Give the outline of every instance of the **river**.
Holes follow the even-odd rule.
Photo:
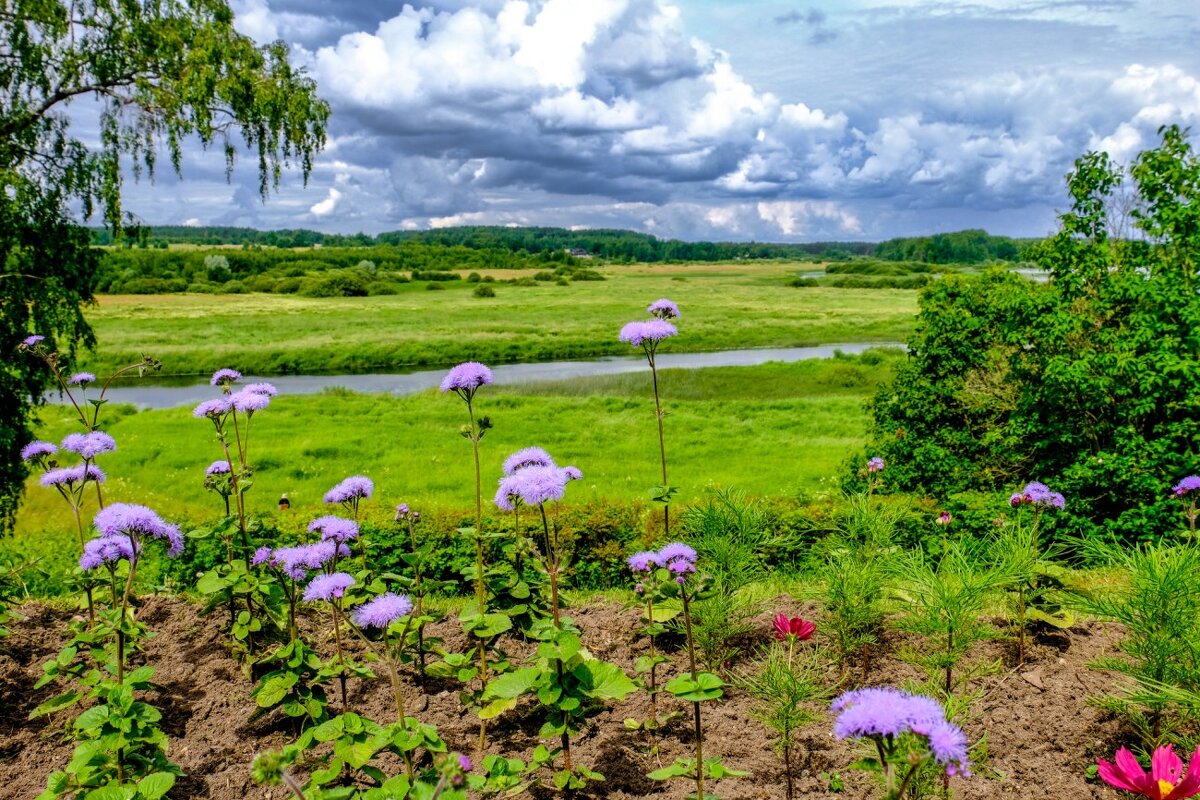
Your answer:
[[[412,394],[438,386],[448,368],[403,373],[326,375],[246,376],[243,382],[270,381],[282,395],[311,394],[337,387],[360,393]],[[810,359],[834,357],[835,352],[858,354],[872,347],[904,347],[900,342],[832,344],[808,347],[762,348],[695,353],[661,353],[656,357],[659,369],[689,369],[737,366],[750,366],[771,362],[792,362]],[[594,359],[501,365],[492,368],[496,385],[506,385],[625,373],[648,369],[643,356],[614,356]],[[144,409],[163,409],[196,404],[216,395],[216,390],[203,380],[147,378],[123,381],[109,389],[106,397],[112,402],[133,404]],[[67,402],[57,392],[46,396],[51,403]]]

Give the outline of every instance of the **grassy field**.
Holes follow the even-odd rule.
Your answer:
[[[663,372],[661,384],[669,413],[666,422],[672,484],[681,487],[680,502],[695,500],[709,487],[738,486],[754,494],[781,495],[820,488],[864,437],[868,420],[863,404],[901,355],[893,351],[872,351],[864,356],[737,368]],[[272,511],[281,492],[290,494],[294,517],[304,523],[320,507],[322,493],[346,475],[364,473],[378,484],[371,511],[384,517],[397,502],[406,501],[419,507],[468,508],[472,503],[470,447],[456,432],[467,419],[460,400],[431,391],[408,397],[328,392],[320,395],[279,397],[254,420],[250,455],[258,470],[249,499],[255,514]],[[656,480],[658,456],[648,373],[488,389],[478,397],[479,412],[491,416],[495,427],[482,442],[485,486],[494,487],[503,458],[519,447],[543,445],[564,464],[576,464],[586,476],[571,492],[573,500],[643,498]],[[220,456],[209,421],[193,419],[188,408],[140,412],[123,406],[110,408],[104,429],[117,438],[118,450],[100,462],[110,477],[106,499],[145,503],[174,519],[202,519],[217,514],[220,500],[202,488],[204,467]],[[30,480],[18,522],[18,537],[70,532],[69,515],[57,495]],[[41,435],[55,441],[75,428],[63,409],[48,408]]]
[[[798,346],[834,342],[901,341],[910,333],[916,310],[915,290],[792,288],[785,285],[800,270],[812,270],[813,264],[771,264],[603,267],[604,282],[542,283],[528,287],[494,283],[495,298],[473,297],[474,284],[458,281],[440,283],[444,290],[428,291],[423,283],[405,285],[399,295],[358,298],[318,299],[284,295],[166,295],[106,296],[88,313],[100,343],[99,352],[86,357],[83,366],[100,374],[147,354],[164,361],[164,374],[204,374],[227,365],[254,374],[370,372],[419,365],[440,365],[470,359],[501,363],[628,353],[616,336],[623,322],[643,317],[645,306],[664,295],[682,306],[681,336],[670,344],[673,351],[695,351],[767,346]]]

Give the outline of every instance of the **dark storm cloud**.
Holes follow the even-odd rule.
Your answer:
[[[1151,142],[1159,123],[1200,119],[1196,63],[1101,61],[1102,42],[1119,42],[1132,53],[1147,40],[1147,7],[1123,2],[935,3],[864,7],[856,12],[803,7],[776,15],[695,0],[553,0],[371,4],[342,0],[238,0],[239,24],[252,36],[290,40],[334,109],[328,145],[306,190],[292,175],[265,206],[258,200],[252,168],[238,167],[232,187],[223,182],[219,153],[187,160],[184,183],[135,188],[130,201],[147,217],[281,227],[307,225],[333,230],[369,230],[458,223],[616,225],[676,236],[749,239],[878,237],[931,230],[976,217],[1003,232],[1014,226],[1048,227],[1070,162],[1087,148],[1105,147],[1124,159]],[[736,67],[758,55],[790,71],[781,91],[768,91]],[[717,48],[688,28],[692,12],[713,14],[725,31],[751,26]],[[1082,43],[1086,69],[1061,43]],[[1174,0],[1153,7],[1163,19]],[[828,101],[805,99],[821,87]]]

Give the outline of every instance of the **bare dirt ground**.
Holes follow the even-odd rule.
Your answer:
[[[950,781],[955,798],[1019,798],[1023,800],[1117,798],[1119,793],[1084,778],[1089,765],[1121,743],[1119,725],[1085,700],[1103,690],[1108,677],[1087,667],[1089,661],[1111,653],[1121,634],[1116,626],[1087,622],[1039,640],[1023,670],[1007,666],[979,683],[984,692],[965,728],[973,742],[986,734],[988,759],[971,778]],[[282,789],[255,786],[248,770],[255,753],[286,744],[295,734],[286,721],[267,717],[252,723],[251,683],[226,650],[222,615],[201,617],[194,605],[177,597],[147,597],[139,616],[157,634],[147,642],[143,660],[155,666],[160,692],[147,698],[164,713],[163,725],[171,740],[169,755],[187,774],[169,795],[177,800],[287,797]],[[11,636],[0,642],[0,798],[32,798],[45,788],[46,775],[68,763],[72,748],[61,734],[70,717],[28,722],[28,712],[55,692],[53,687],[32,691],[44,661],[60,649],[67,614],[30,603],[20,611],[28,618],[11,624]],[[625,730],[623,719],[646,716],[645,695],[640,693],[600,715],[573,746],[577,759],[607,776],[593,795],[618,800],[682,800],[690,790],[685,780],[657,784],[644,774],[691,752],[690,724],[679,722],[662,737],[659,756],[649,756],[645,736]],[[785,793],[781,764],[764,727],[751,716],[752,699],[733,688],[722,702],[705,705],[706,755],[719,755],[727,765],[752,772],[752,777],[719,781],[712,791],[726,800],[783,800]],[[815,706],[819,719],[803,730],[798,761],[797,797],[857,800],[880,796],[869,776],[846,769],[860,754],[855,745],[833,739],[829,713]],[[638,613],[610,602],[571,609],[591,653],[630,670],[646,644],[637,634]],[[455,685],[428,680],[423,691],[410,675],[406,688],[408,713],[436,725],[451,749],[471,753],[477,728],[474,718],[462,712]],[[538,742],[536,714],[524,707],[492,723],[490,751],[527,755]],[[351,682],[350,709],[384,722],[394,714],[386,678]],[[896,685],[918,674],[893,656],[900,634],[881,646],[865,685]],[[454,619],[433,626],[449,648],[465,643]],[[987,642],[974,656],[991,660],[1008,658],[1010,648],[1002,642]],[[684,653],[676,651],[664,674],[671,676],[683,669]],[[759,618],[759,642],[769,642],[769,614]],[[829,775],[837,773],[845,783],[842,792],[831,791]],[[512,642],[511,654],[528,649],[521,642]]]

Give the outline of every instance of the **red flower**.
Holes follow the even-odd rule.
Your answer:
[[[1099,776],[1112,786],[1139,794],[1151,800],[1181,800],[1200,793],[1200,746],[1192,756],[1188,770],[1184,772],[1182,761],[1175,754],[1171,745],[1156,748],[1152,756],[1150,773],[1146,773],[1131,752],[1125,748],[1117,749],[1113,764],[1104,759],[1098,759]]]
[[[815,624],[799,617],[788,618],[786,614],[781,613],[774,619],[774,637],[779,640],[784,640],[790,637],[800,640],[809,640],[815,631]]]

